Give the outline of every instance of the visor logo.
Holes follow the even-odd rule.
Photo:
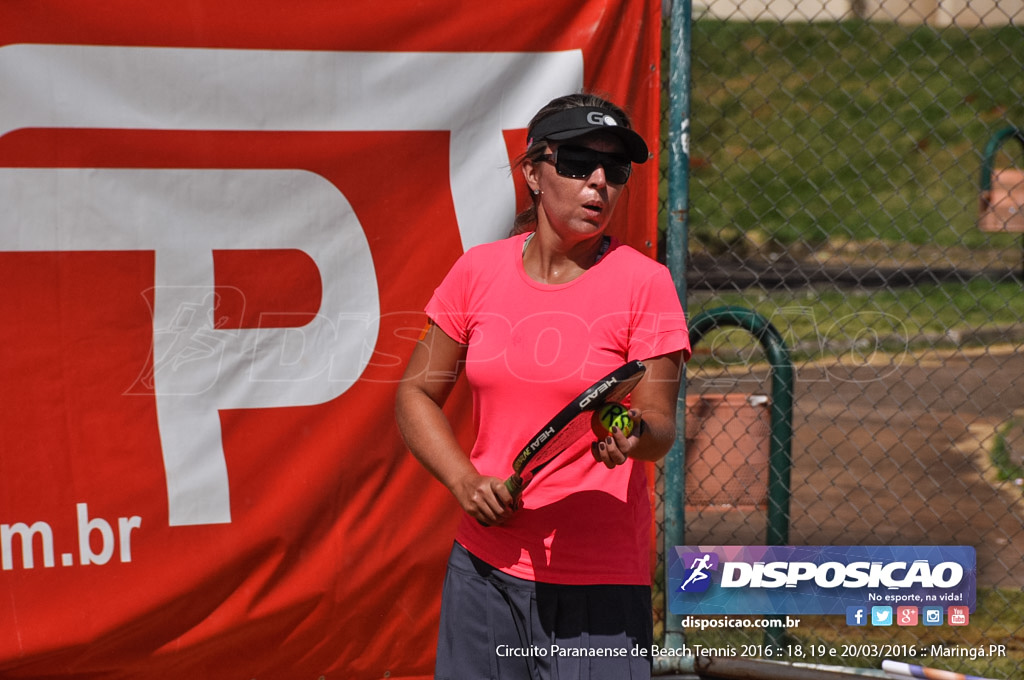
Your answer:
[[[587,122],[592,125],[616,126],[618,124],[612,116],[596,111],[592,111],[587,116]]]

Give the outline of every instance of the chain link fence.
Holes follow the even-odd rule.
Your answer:
[[[1024,269],[1024,238],[1015,225],[1014,189],[1024,189],[1024,138],[1005,131],[1024,127],[1024,6],[1021,0],[707,0],[693,4],[690,175],[686,279],[688,316],[726,304],[747,307],[766,317],[787,342],[795,369],[789,543],[793,545],[967,545],[977,548],[978,604],[967,627],[851,628],[842,617],[808,617],[786,634],[791,641],[837,647],[852,640],[919,644],[929,654],[903,661],[993,678],[1024,678]],[[749,454],[740,462],[701,457],[695,433],[700,426],[688,413],[685,536],[688,545],[763,545],[766,533],[765,511],[744,471],[759,445],[740,443]],[[757,342],[738,329],[721,329],[703,338],[688,369],[687,396],[694,413],[721,394],[767,395],[771,370]],[[1005,644],[1005,654],[971,658],[943,656],[942,649]],[[879,668],[880,658],[846,655],[826,663]],[[687,629],[687,639],[714,646],[720,633]],[[979,224],[992,202],[1005,194],[997,221]],[[732,643],[761,641],[757,630],[738,633]],[[743,428],[740,440],[764,439]]]

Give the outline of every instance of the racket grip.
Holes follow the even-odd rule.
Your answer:
[[[506,490],[507,489],[514,499],[517,499],[521,493],[524,485],[521,476],[517,474],[514,474],[505,481]]]
[[[519,495],[521,492],[524,485],[523,481],[520,475],[514,474],[505,480],[504,484],[506,488],[513,497],[513,509],[518,508]],[[483,526],[490,526],[482,521],[478,520],[479,523]]]

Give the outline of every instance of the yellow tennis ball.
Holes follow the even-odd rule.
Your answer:
[[[627,438],[631,433],[635,424],[628,414],[628,410],[622,403],[610,402],[605,404],[594,412],[591,423],[592,429],[598,438],[602,439],[611,434],[612,427],[617,427]]]

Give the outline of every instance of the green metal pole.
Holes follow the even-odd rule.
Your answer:
[[[1024,151],[1024,130],[1012,127],[1007,127],[995,133],[989,140],[984,151],[981,171],[980,184],[981,193],[991,192],[991,183],[995,156],[1002,145],[1008,138],[1013,137],[1019,141]]]
[[[689,160],[690,150],[690,105],[692,0],[674,0],[671,5],[670,26],[668,150],[668,200],[666,242],[666,263],[672,273],[678,295],[685,311],[687,305],[686,276],[686,256],[688,249]],[[664,484],[662,561],[667,585],[668,559],[676,545],[682,545],[684,528],[685,404],[686,385],[684,371],[678,400],[676,422],[677,438],[664,463]],[[680,617],[669,617],[666,592],[664,647],[671,649],[683,649],[685,640]]]
[[[989,140],[983,154],[980,181],[980,210],[984,213],[990,206],[995,156],[1005,141],[1012,137],[1016,139],[1024,151],[1024,130],[1013,127],[1007,127],[996,132]],[[1018,274],[1019,279],[1024,280],[1024,236],[1022,236],[1022,259],[1021,268]]]
[[[691,47],[692,19],[691,0],[676,0],[672,3],[669,75],[669,100],[668,141],[669,145],[668,186],[668,217],[666,239],[666,262],[674,277],[681,301],[686,305],[686,257],[688,246],[689,166],[690,152],[690,131]]]
[[[794,369],[784,340],[776,328],[760,314],[752,310],[735,306],[727,306],[707,310],[690,321],[690,342],[694,346],[711,330],[726,326],[736,326],[748,331],[760,342],[771,365],[771,393],[768,522],[766,541],[768,545],[786,545],[788,541],[792,456],[794,380]]]

